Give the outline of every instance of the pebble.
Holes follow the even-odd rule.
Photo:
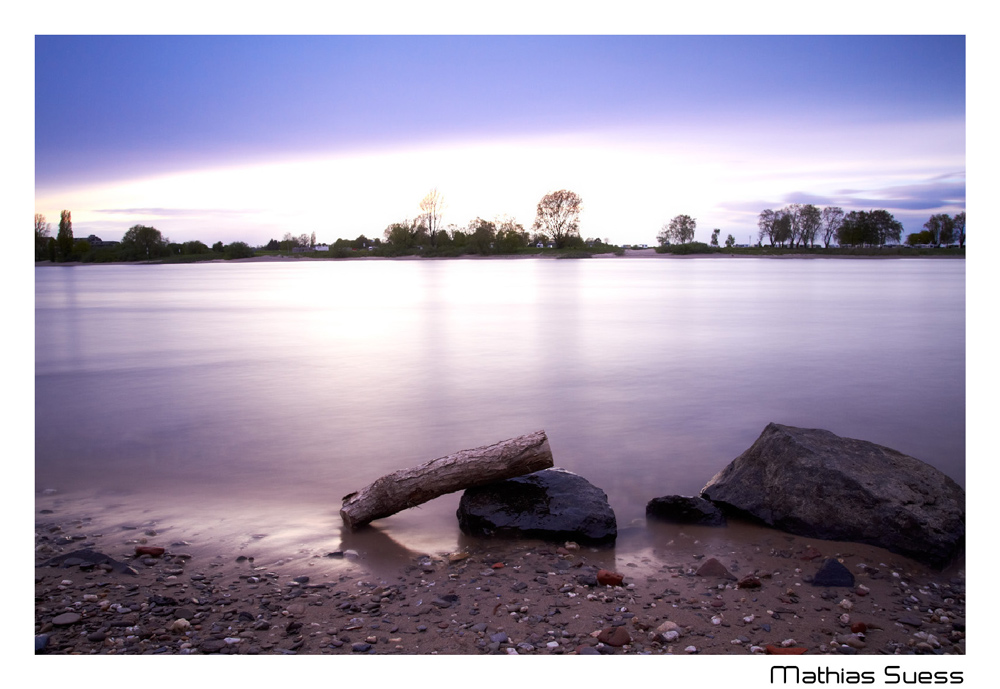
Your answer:
[[[81,618],[80,614],[71,612],[67,612],[59,615],[52,619],[52,624],[58,626],[68,626],[77,623]]]

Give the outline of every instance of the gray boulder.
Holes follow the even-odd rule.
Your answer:
[[[674,495],[655,498],[646,503],[646,517],[662,521],[681,524],[690,524],[710,526],[723,526],[727,523],[723,512],[711,502],[700,497],[691,497]]]
[[[577,474],[561,469],[547,469],[538,472],[466,490],[461,497],[457,514],[461,530],[467,534],[477,536],[523,537],[554,541],[570,540],[591,545],[614,543],[617,536],[616,518],[604,492]]]
[[[868,441],[842,438],[826,430],[797,428],[770,423],[755,443],[708,482],[701,495],[726,510],[749,515],[775,528],[806,537],[857,542],[878,546],[936,567],[943,567],[962,549],[965,531],[965,491],[950,478],[922,461]]]

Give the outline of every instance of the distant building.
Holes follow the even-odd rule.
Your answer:
[[[117,241],[104,241],[95,235],[91,234],[86,239],[92,248],[96,248],[113,247],[118,245],[120,243]]]
[[[313,247],[314,252],[315,251],[329,251],[329,246],[325,244],[320,244]]]

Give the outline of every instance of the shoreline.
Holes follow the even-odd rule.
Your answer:
[[[350,261],[397,261],[506,260],[577,260],[581,259],[562,259],[559,255],[517,254],[493,255],[484,256],[471,254],[451,257],[430,257],[410,255],[392,257],[382,256],[361,256],[341,258],[333,258],[301,255],[295,256],[277,256],[267,255],[236,259],[219,258],[185,262],[164,262],[159,260],[143,261],[81,262],[54,263],[50,261],[35,261],[35,267],[59,267],[79,265],[180,265],[236,263],[316,261],[327,262]],[[600,259],[723,259],[727,258],[748,259],[848,259],[891,260],[930,259],[935,260],[954,259],[965,260],[965,255],[872,255],[796,253],[792,254],[761,254],[703,253],[682,254],[660,253],[651,249],[627,249],[622,257],[612,253],[592,254],[589,258]]]
[[[111,570],[106,566],[35,566],[35,631],[47,654],[426,655],[589,655],[765,655],[791,648],[807,655],[959,654],[965,653],[965,559],[940,572],[873,546],[803,538],[758,526],[696,527],[651,522],[620,527],[618,544],[602,549],[563,543],[462,538],[453,550],[414,554],[371,527],[356,540],[342,539],[339,547],[265,547],[266,539],[250,533],[239,547],[221,546],[210,529],[178,528],[152,511],[130,515],[111,503],[98,510],[69,496],[36,495],[35,565],[85,547],[134,568],[135,575]],[[855,586],[822,588],[809,583],[825,558],[839,559],[855,576]],[[599,568],[624,574],[621,586],[596,585],[593,576]],[[698,569],[715,557],[734,577],[698,576]],[[376,546],[387,539],[404,557],[380,558]],[[136,548],[162,547],[163,554],[141,555]]]

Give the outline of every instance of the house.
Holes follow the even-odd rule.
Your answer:
[[[320,245],[316,245],[313,249],[315,251],[329,251],[329,246],[325,244],[318,244]]]

